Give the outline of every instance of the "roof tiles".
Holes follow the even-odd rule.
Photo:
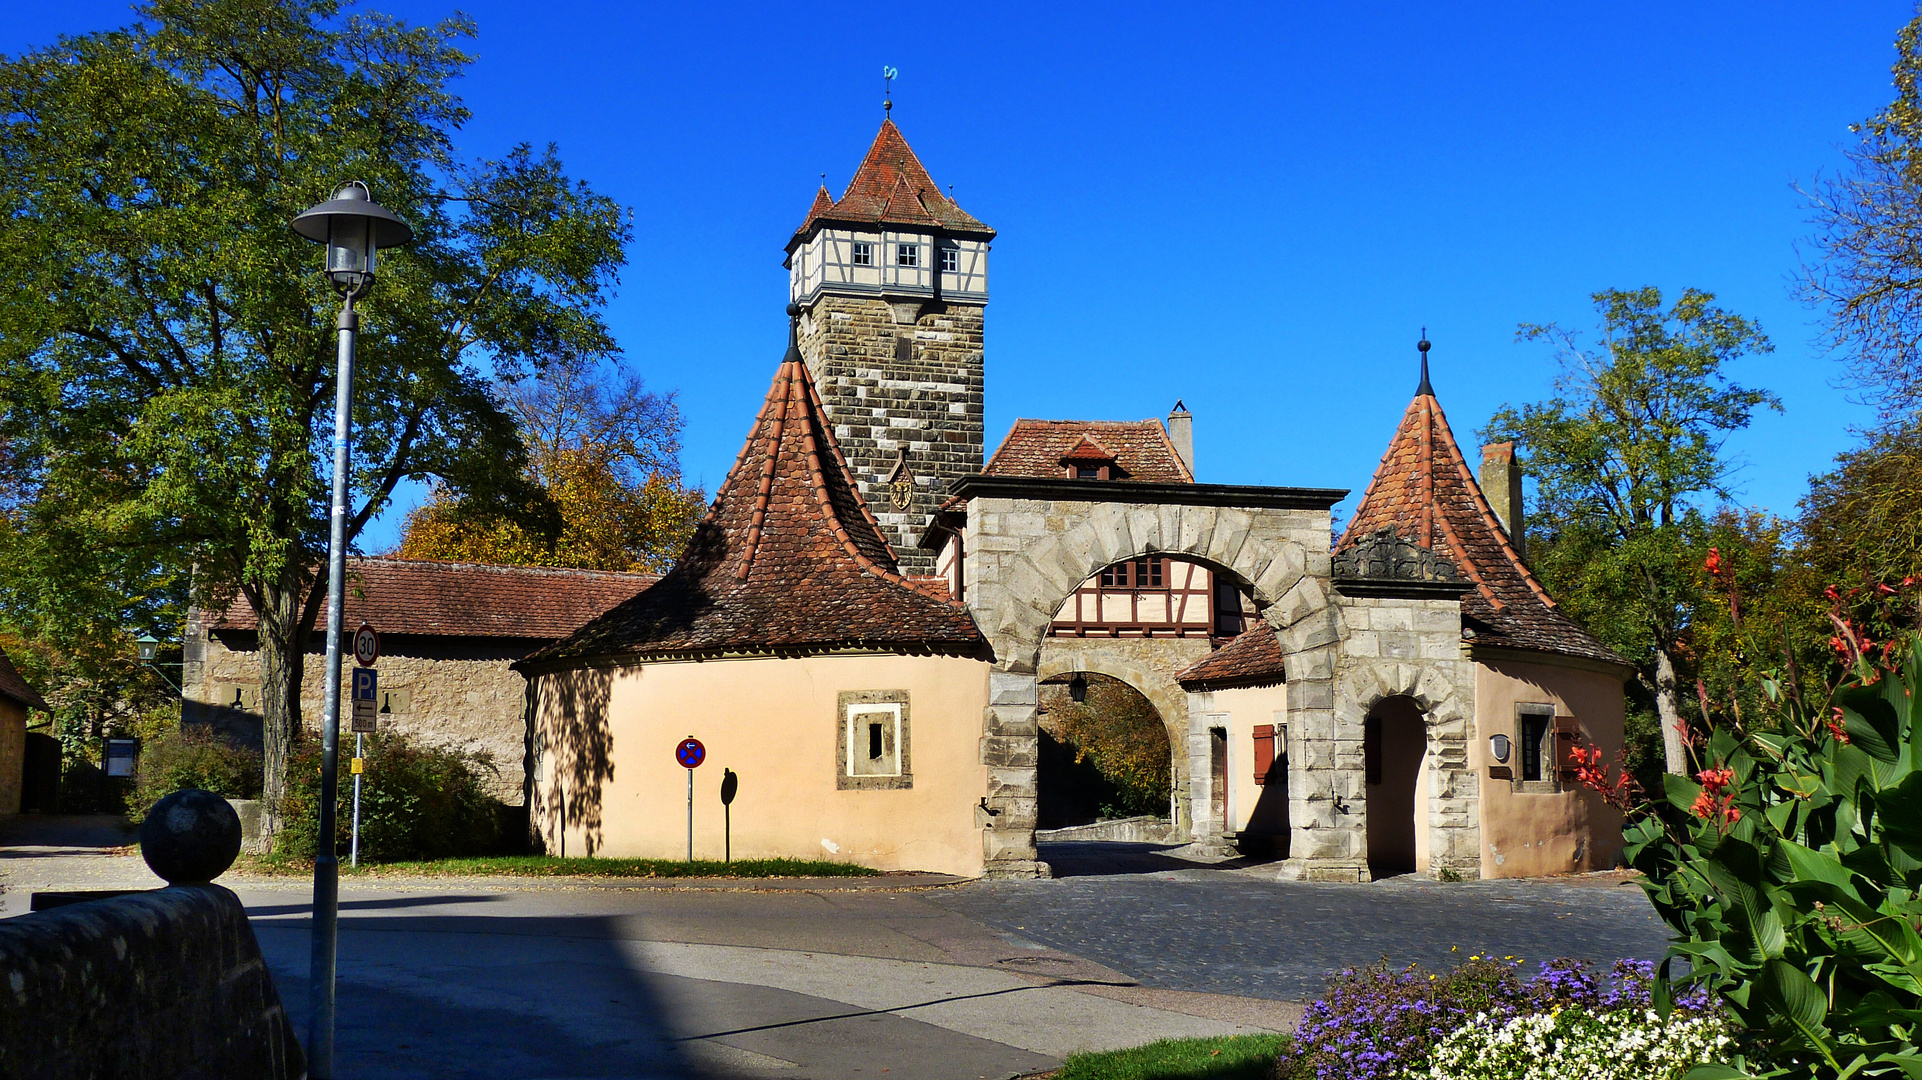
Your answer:
[[[673,654],[804,650],[844,647],[981,654],[986,646],[965,606],[934,593],[935,582],[904,577],[889,544],[860,496],[824,415],[824,409],[793,339],[736,463],[682,557],[660,582],[525,662],[544,667],[575,659]]]
[[[385,558],[349,558],[343,624],[350,629],[365,620],[383,634],[466,636],[557,640],[658,580],[660,575]],[[251,630],[257,627],[254,613],[245,599],[238,596],[212,625],[214,629]]]
[[[1464,459],[1427,380],[1425,376],[1335,550],[1342,551],[1385,526],[1415,544],[1452,560],[1474,587],[1461,598],[1464,627],[1474,632],[1476,643],[1559,653],[1620,664],[1623,659],[1565,616],[1519,556]]]
[[[1121,474],[1114,479],[1154,482],[1194,483],[1194,479],[1158,420],[1126,421],[1094,421],[1018,419],[982,471],[984,475],[1059,478],[1064,475],[1064,460],[1113,460]]]
[[[50,711],[48,705],[38,692],[33,689],[19,673],[3,650],[0,650],[0,696],[14,701],[29,708]]]
[[[1177,675],[1177,681],[1186,689],[1226,688],[1271,685],[1285,681],[1284,658],[1273,627],[1264,620],[1258,620],[1254,626]]]
[[[992,238],[994,230],[965,212],[941,191],[891,120],[885,120],[862,163],[839,200],[831,199],[825,186],[819,190],[805,220],[795,232],[793,243],[803,241],[818,223],[835,223],[865,226],[898,225],[917,229]]]

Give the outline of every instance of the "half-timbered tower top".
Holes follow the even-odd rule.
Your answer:
[[[893,122],[885,119],[864,160],[839,199],[833,198],[824,184],[818,191],[804,221],[788,241],[786,264],[790,272],[791,301],[808,304],[821,293],[955,298],[982,304],[987,299],[986,254],[996,231],[960,208],[935,182]]]

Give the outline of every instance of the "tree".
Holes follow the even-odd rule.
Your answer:
[[[1922,85],[1922,18],[1922,14],[1902,28],[1896,40],[1897,60],[1893,68],[1896,99],[1875,115],[1850,127],[1860,141],[1846,151],[1850,170],[1843,175],[1817,179],[1807,191],[1816,232],[1811,241],[1816,257],[1805,262],[1800,275],[1803,298],[1829,308],[1828,340],[1850,363],[1853,381],[1894,420],[1906,420],[1922,409]]]
[[[1599,349],[1585,349],[1576,336],[1554,325],[1521,325],[1518,340],[1551,342],[1561,366],[1554,399],[1496,412],[1484,434],[1491,441],[1514,439],[1524,448],[1536,484],[1537,566],[1574,616],[1634,663],[1661,721],[1668,771],[1686,769],[1682,743],[1684,726],[1677,661],[1699,593],[1705,524],[1699,501],[1726,497],[1733,465],[1721,450],[1726,433],[1746,427],[1755,408],[1781,409],[1774,394],[1729,382],[1723,368],[1744,355],[1772,350],[1758,325],[1713,305],[1714,295],[1689,288],[1666,310],[1658,289],[1600,291],[1591,297],[1601,317]]]
[[[1800,547],[1825,584],[1892,584],[1903,578],[1922,578],[1922,422],[1887,428],[1870,436],[1864,445],[1837,456],[1835,471],[1811,477],[1809,493],[1801,500]]]
[[[457,162],[451,137],[469,115],[448,87],[470,60],[455,45],[474,31],[464,16],[422,29],[376,13],[342,17],[334,0],[157,0],[139,9],[142,22],[0,62],[0,435],[28,514],[0,556],[13,603],[83,618],[85,560],[62,559],[76,539],[145,565],[192,573],[202,598],[242,595],[259,618],[266,806],[278,806],[290,744],[298,736],[302,660],[323,599],[336,298],[318,271],[318,249],[289,231],[291,217],[356,178],[417,229],[413,249],[382,253],[379,284],[362,303],[350,541],[406,478],[441,481],[464,493],[524,500],[523,449],[482,368],[510,377],[558,355],[609,356],[615,347],[598,314],[628,238],[617,205],[567,176],[554,152],[519,146],[497,160]]]
[[[665,397],[646,391],[640,378],[618,367],[606,378],[578,357],[552,363],[542,376],[506,385],[501,392],[529,451],[526,479],[545,498],[535,506],[507,507],[496,501],[460,499],[442,487],[410,515],[397,553],[403,557],[612,570],[665,571],[682,551],[706,505],[703,491],[681,487],[676,457],[682,421],[671,394]]]

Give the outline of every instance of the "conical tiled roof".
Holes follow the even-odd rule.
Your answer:
[[[1557,610],[1554,601],[1522,560],[1468,467],[1429,383],[1424,359],[1422,382],[1335,550],[1339,553],[1386,526],[1408,541],[1453,561],[1472,588],[1462,598],[1463,627],[1474,632],[1477,643],[1552,652],[1618,663],[1623,659]]]
[[[965,606],[925,591],[899,573],[895,555],[859,494],[824,415],[823,406],[801,358],[791,325],[789,348],[741,453],[680,560],[659,582],[526,661],[537,666],[560,660],[667,654],[808,650],[835,647],[864,647],[974,654],[986,646]]]
[[[962,210],[946,196],[927,172],[892,121],[885,120],[863,162],[839,200],[829,199],[825,186],[818,193],[804,221],[796,231],[793,243],[802,242],[819,221],[864,226],[893,225],[929,231],[991,238],[995,231]]]

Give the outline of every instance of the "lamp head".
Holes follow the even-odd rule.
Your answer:
[[[298,215],[291,224],[297,234],[326,246],[326,272],[342,295],[356,296],[364,293],[374,280],[378,250],[405,246],[413,241],[413,229],[386,208],[373,201],[365,185],[355,180],[341,187],[332,198]]]
[[[144,662],[150,662],[155,659],[160,642],[149,634],[144,634],[135,640],[138,651],[139,659]]]

